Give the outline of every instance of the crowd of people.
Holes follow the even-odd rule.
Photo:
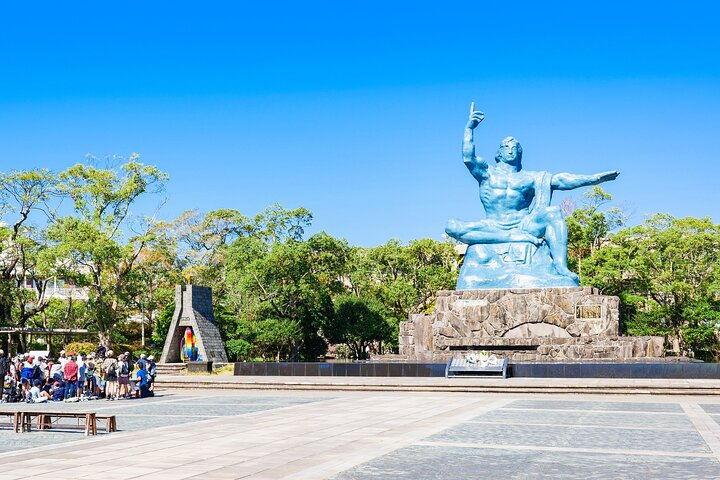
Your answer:
[[[153,396],[154,383],[156,376],[156,365],[152,356],[141,355],[137,361],[133,361],[129,352],[115,355],[113,351],[99,348],[97,352],[87,354],[61,351],[56,361],[42,355],[34,356],[19,353],[10,358],[0,349],[0,376],[3,380],[1,402],[16,402],[39,403],[51,401],[65,401],[69,402],[100,399],[119,400],[139,397],[143,398]]]

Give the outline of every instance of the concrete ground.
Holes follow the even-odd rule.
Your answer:
[[[473,393],[452,392],[286,391],[187,390],[158,392],[157,398],[114,402],[98,401],[70,404],[30,405],[32,409],[90,411],[117,414],[119,432],[84,438],[79,431],[35,431],[15,434],[6,426],[0,430],[0,478],[187,479],[382,479],[572,478],[611,479],[720,478],[720,396]],[[0,411],[28,407],[24,405],[2,404]]]

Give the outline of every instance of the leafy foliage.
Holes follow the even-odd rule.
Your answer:
[[[600,209],[613,198],[599,187],[595,186],[585,194],[585,201],[579,209],[565,202],[564,209],[567,214],[566,219],[568,230],[568,261],[571,269],[582,275],[583,271],[583,260],[602,247],[602,242],[606,240],[610,232],[624,225],[627,218],[618,206],[607,209]]]
[[[412,313],[429,312],[434,306],[434,300],[436,292],[443,289],[453,289],[457,280],[459,258],[452,243],[439,242],[429,239],[423,239],[410,242],[406,247],[397,240],[392,240],[381,246],[367,249],[355,248],[349,275],[350,289],[357,296],[376,299],[387,308],[397,322],[405,320]]]
[[[132,308],[134,274],[140,261],[141,253],[152,245],[154,238],[150,228],[123,241],[121,228],[130,214],[130,207],[142,194],[160,191],[168,176],[156,168],[139,163],[135,154],[118,171],[114,169],[99,169],[89,165],[78,164],[59,174],[58,190],[72,199],[75,214],[57,218],[47,229],[48,239],[52,242],[56,257],[64,261],[57,274],[89,290],[87,324],[96,327],[102,338],[109,342],[112,327],[128,315]]]
[[[611,238],[607,245],[594,253],[586,262],[586,279],[589,284],[597,286],[606,293],[620,295],[624,303],[627,330],[632,333],[664,335],[676,343],[676,353],[705,356],[716,354],[718,350],[717,330],[720,325],[720,227],[707,219],[686,218],[678,219],[668,215],[656,214],[637,227],[624,230]]]
[[[173,286],[186,280],[213,288],[215,315],[231,359],[313,360],[324,356],[330,342],[349,357],[360,358],[396,346],[398,324],[411,314],[432,312],[436,291],[455,288],[459,259],[453,243],[423,239],[404,244],[395,239],[374,248],[354,247],[324,232],[306,236],[314,216],[306,209],[273,205],[252,216],[233,209],[219,209],[203,215],[191,210],[170,223],[137,217],[130,211],[141,197],[162,191],[168,175],[144,163],[134,154],[118,168],[98,168],[91,163],[76,165],[56,174],[40,168],[0,174],[0,310],[0,324],[19,327],[88,328],[119,350],[140,351],[140,327],[144,325],[158,353],[163,346],[173,311]],[[664,335],[678,353],[707,359],[720,356],[720,227],[709,220],[657,214],[638,226],[612,233],[626,222],[622,210],[608,205],[612,197],[597,187],[588,192],[580,208],[564,203],[569,235],[569,261],[584,283],[621,298],[623,330],[634,335]],[[57,278],[67,293],[55,298],[49,292]],[[18,335],[20,350],[30,345],[30,336]],[[142,323],[126,322],[129,317],[141,314]]]
[[[351,358],[360,359],[367,359],[372,347],[391,338],[394,332],[393,318],[381,303],[377,299],[356,297],[352,295],[342,295],[335,298],[335,316],[323,328],[324,335],[331,343],[343,343],[349,347]]]
[[[320,328],[333,314],[331,294],[342,289],[340,278],[348,248],[345,242],[339,241],[321,232],[304,241],[299,241],[293,238],[268,242],[260,237],[238,238],[228,250],[227,278],[228,282],[227,305],[231,307],[243,321],[238,322],[237,329],[229,335],[231,340],[253,338],[255,347],[250,353],[264,358],[270,355],[279,358],[285,354],[295,358],[313,359],[325,353],[327,346],[318,333]],[[247,350],[235,341],[233,347],[237,353]]]
[[[0,324],[22,327],[27,326],[33,317],[43,312],[48,306],[50,298],[46,294],[48,279],[55,274],[56,261],[48,248],[43,230],[30,223],[33,217],[41,219],[51,217],[53,210],[53,200],[58,197],[58,177],[45,169],[34,169],[0,174],[0,214],[7,222],[0,225]],[[26,346],[26,338],[20,336],[20,347],[23,351]],[[29,284],[31,288],[25,288]]]
[[[63,348],[68,355],[71,353],[80,354],[88,354],[96,351],[98,345],[91,342],[74,342],[65,344]]]

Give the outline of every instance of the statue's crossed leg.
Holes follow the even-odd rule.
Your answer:
[[[561,275],[569,277],[577,282],[578,276],[569,270],[567,264],[567,251],[568,233],[565,221],[559,208],[554,206],[550,206],[536,209],[518,221],[505,223],[492,219],[487,219],[471,222],[463,222],[459,220],[449,220],[446,229],[446,233],[459,241],[470,245],[477,244],[488,244],[526,242],[539,246],[544,242],[548,245],[555,269]]]

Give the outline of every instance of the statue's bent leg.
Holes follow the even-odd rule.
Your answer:
[[[493,243],[486,240],[497,237],[501,232],[498,228],[489,221],[485,220],[470,222],[465,222],[453,219],[448,221],[445,231],[450,236],[461,242],[468,244],[487,243]]]
[[[470,244],[493,244],[511,242],[530,242],[538,245],[542,241],[517,227],[510,227],[501,225],[491,220],[483,220],[471,222],[464,222],[457,220],[450,220],[447,225],[445,230],[448,235],[463,243]]]
[[[567,261],[568,235],[567,225],[559,208],[555,206],[550,206],[539,210],[533,214],[532,219],[526,226],[531,234],[542,237],[544,235],[545,240],[550,250],[554,265],[559,274],[569,277],[578,282],[580,278],[574,273],[568,269]]]

